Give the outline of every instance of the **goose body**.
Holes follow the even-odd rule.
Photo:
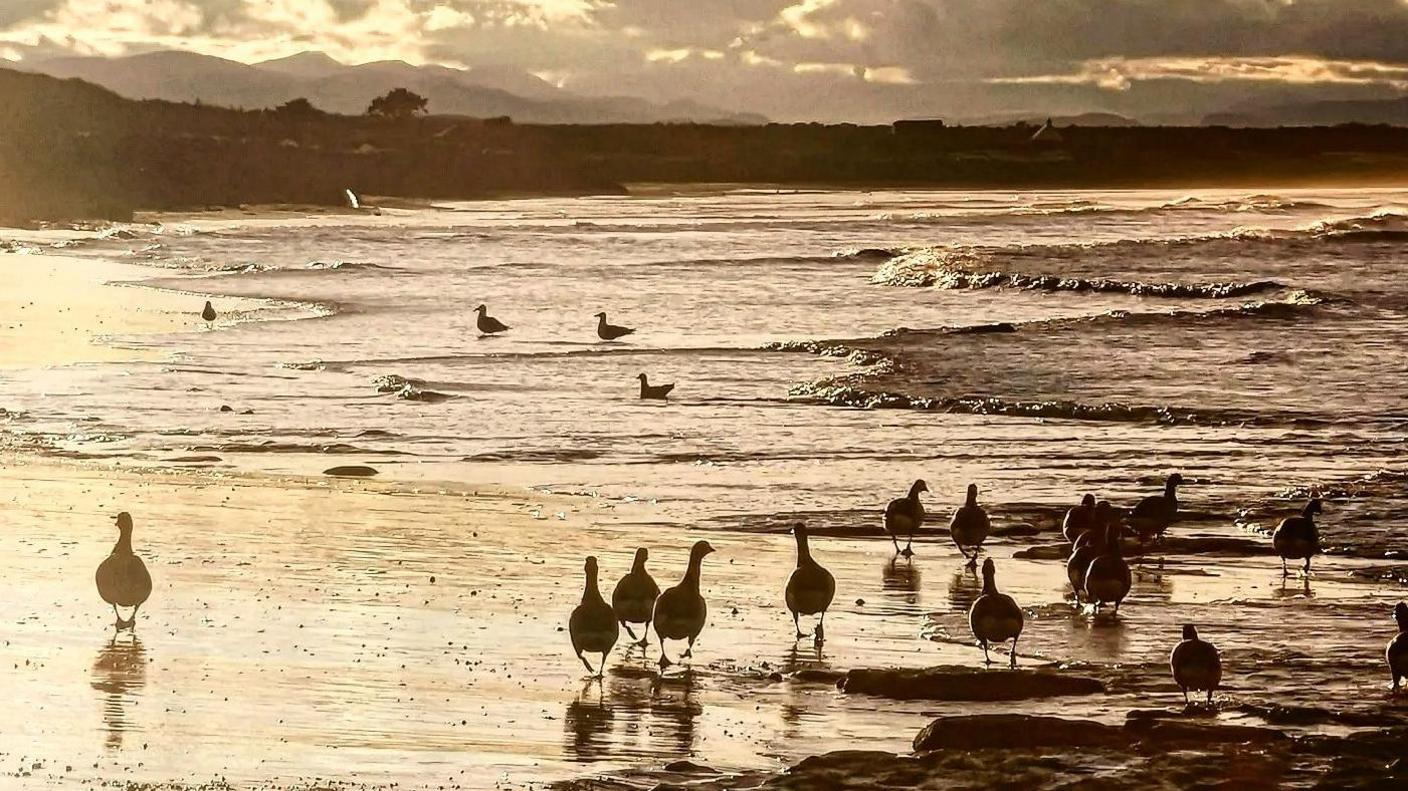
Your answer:
[[[665,640],[686,640],[689,647],[680,655],[682,659],[691,656],[694,643],[702,631],[707,619],[707,605],[700,591],[700,569],[703,558],[714,551],[709,542],[700,540],[693,545],[685,575],[679,584],[665,590],[656,601],[653,613],[654,627],[661,646],[660,666],[662,670],[672,664],[666,655]]]
[[[1317,526],[1314,521],[1314,516],[1322,512],[1322,504],[1318,498],[1313,498],[1305,505],[1300,515],[1284,519],[1276,529],[1273,535],[1273,545],[1283,562],[1283,577],[1289,574],[1286,564],[1286,560],[1304,560],[1304,572],[1308,574],[1310,570],[1311,558],[1321,551]]]
[[[476,321],[476,327],[481,334],[486,335],[491,335],[504,332],[510,328],[495,318],[487,315],[487,305],[481,304],[476,309],[477,316]]]
[[[1010,639],[1013,643],[1010,658],[1011,667],[1015,668],[1017,659],[1017,642],[1024,625],[1023,613],[1012,597],[998,592],[995,583],[995,563],[990,557],[983,563],[983,592],[973,603],[969,612],[970,628],[984,650],[985,660],[990,665],[989,644],[1005,642]]]
[[[637,549],[632,568],[617,584],[613,590],[611,606],[617,620],[633,640],[637,638],[631,628],[631,623],[642,623],[644,626],[639,645],[646,646],[655,603],[660,593],[659,587],[645,567],[649,552],[643,547]]]
[[[990,522],[985,510],[977,503],[978,487],[974,484],[969,484],[965,504],[956,511],[950,523],[951,537],[962,554],[967,558],[970,566],[975,565],[982,544],[990,533]]]
[[[808,533],[804,525],[798,524],[793,528],[797,549],[797,563],[785,587],[785,602],[794,619],[797,639],[803,637],[799,621],[801,615],[819,615],[819,621],[814,634],[815,640],[818,644],[824,641],[824,616],[833,600],[835,592],[835,580],[833,575],[812,557],[809,550]]]
[[[1178,510],[1177,487],[1183,483],[1180,473],[1173,473],[1166,479],[1164,494],[1143,498],[1129,514],[1129,524],[1139,535],[1142,540],[1161,537],[1168,527],[1176,518]]]
[[[675,387],[674,383],[659,385],[649,385],[646,373],[640,373],[637,377],[640,383],[640,398],[643,400],[667,400],[669,394]]]
[[[109,556],[100,563],[95,575],[96,586],[103,600],[113,606],[118,629],[133,628],[139,607],[147,601],[152,591],[152,579],[141,558],[135,554],[132,548],[133,520],[128,512],[121,512],[115,520],[119,531],[119,538]],[[124,620],[119,610],[120,606],[133,608],[131,617]]]
[[[1062,526],[1063,535],[1067,541],[1073,543],[1082,535],[1089,531],[1095,525],[1096,509],[1096,501],[1093,494],[1085,494],[1079,505],[1068,510],[1065,515]]]
[[[206,322],[214,322],[217,317],[217,313],[213,307],[211,301],[207,300],[202,311],[201,316]]]
[[[1181,688],[1187,704],[1189,691],[1206,691],[1208,704],[1212,703],[1213,694],[1220,683],[1222,671],[1219,653],[1214,645],[1199,638],[1195,626],[1190,624],[1183,627],[1183,640],[1171,651],[1170,664],[1175,683]]]
[[[1398,634],[1388,645],[1386,649],[1386,657],[1392,677],[1393,689],[1398,690],[1402,679],[1408,676],[1408,604],[1401,602],[1396,605],[1394,612],[1398,630]]]
[[[1076,604],[1080,604],[1082,595],[1085,589],[1085,577],[1090,564],[1105,548],[1104,544],[1105,538],[1103,532],[1097,531],[1088,531],[1077,538],[1067,562],[1067,568],[1068,578],[1075,593]]]
[[[886,507],[884,517],[885,528],[892,539],[896,553],[907,557],[912,556],[912,538],[922,525],[925,518],[925,511],[919,498],[920,493],[929,491],[926,482],[921,479],[914,482],[906,496],[891,501]],[[896,537],[902,532],[907,535],[907,543],[904,550],[900,550]]]
[[[616,615],[600,594],[598,586],[598,567],[596,558],[589,556],[585,562],[585,585],[581,602],[572,612],[569,619],[569,634],[574,651],[589,672],[599,677],[603,674],[607,658],[618,638],[619,628]],[[602,659],[598,668],[594,671],[584,653],[602,653]]]
[[[607,320],[605,311],[595,315],[598,319],[597,334],[603,340],[610,341],[615,340],[635,332],[635,328],[630,328],[609,324]]]
[[[1132,586],[1132,577],[1131,570],[1121,553],[1119,525],[1107,526],[1105,544],[1102,550],[1091,562],[1085,573],[1084,586],[1088,603],[1094,604],[1097,610],[1104,604],[1113,603],[1116,614],[1122,600],[1126,597]]]

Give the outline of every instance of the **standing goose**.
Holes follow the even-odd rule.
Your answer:
[[[1322,501],[1318,498],[1313,498],[1304,507],[1300,516],[1290,517],[1283,520],[1276,529],[1273,535],[1273,545],[1283,562],[1283,576],[1290,575],[1285,562],[1289,559],[1296,560],[1304,559],[1304,573],[1308,575],[1310,571],[1311,558],[1321,551],[1318,533],[1314,520],[1315,515],[1322,513]]]
[[[703,558],[714,551],[709,542],[701,540],[693,545],[685,575],[679,584],[664,591],[656,601],[653,614],[655,630],[661,646],[660,666],[662,671],[672,663],[667,656],[664,643],[666,639],[688,641],[688,647],[679,657],[686,658],[691,656],[694,643],[704,627],[707,616],[707,605],[699,589],[700,569]]]
[[[210,300],[206,300],[201,316],[206,322],[213,322],[217,319],[217,314]]]
[[[1220,682],[1222,671],[1219,653],[1215,646],[1199,638],[1194,624],[1183,625],[1183,640],[1171,651],[1170,664],[1174,680],[1184,694],[1185,704],[1189,703],[1188,691],[1207,691],[1207,704],[1212,705],[1213,694]]]
[[[984,650],[985,662],[990,665],[989,644],[1012,640],[1012,650],[1010,656],[1010,666],[1015,669],[1017,658],[1017,643],[1023,627],[1023,613],[1012,597],[998,592],[995,583],[995,564],[991,558],[986,558],[982,567],[983,579],[982,594],[972,603],[969,613],[970,628]]]
[[[128,512],[122,512],[115,518],[119,533],[118,540],[109,556],[99,565],[95,577],[98,590],[103,600],[113,606],[117,629],[133,628],[138,610],[151,594],[152,580],[141,558],[134,553],[132,547],[133,520]],[[132,616],[124,621],[118,607],[132,607]]]
[[[887,505],[884,516],[885,529],[892,539],[896,553],[910,558],[913,554],[911,547],[914,534],[920,529],[925,518],[925,512],[919,498],[920,493],[929,491],[926,482],[921,479],[914,482],[906,496],[893,500]],[[903,531],[907,534],[907,544],[902,552],[897,544],[897,534]]]
[[[975,566],[981,546],[989,534],[990,524],[986,511],[977,504],[978,488],[976,484],[969,484],[965,504],[956,511],[950,523],[950,531],[954,542],[964,556],[968,558],[968,566]]]
[[[636,639],[630,623],[644,623],[644,628],[638,644],[644,647],[648,644],[648,635],[655,603],[660,593],[660,589],[645,567],[649,551],[642,547],[637,549],[631,570],[618,582],[613,591],[611,605],[617,620],[630,636],[632,640]]]
[[[668,395],[675,387],[674,383],[659,385],[649,385],[646,373],[640,373],[637,377],[640,383],[640,398],[643,400],[667,400]]]
[[[1095,525],[1096,509],[1096,500],[1093,494],[1086,493],[1082,499],[1079,505],[1068,510],[1065,515],[1062,527],[1063,535],[1069,543],[1074,544],[1078,537],[1091,529]]]
[[[1085,589],[1085,576],[1091,562],[1099,555],[1105,551],[1105,533],[1103,529],[1086,531],[1076,539],[1067,563],[1068,578],[1074,591],[1076,603],[1080,606],[1082,594]]]
[[[832,574],[811,557],[808,542],[808,533],[804,525],[799,523],[793,529],[797,550],[796,566],[787,583],[785,590],[785,602],[794,619],[797,639],[805,637],[800,628],[799,615],[819,615],[820,619],[814,633],[814,639],[817,644],[824,642],[824,616],[834,597],[835,591],[835,580]]]
[[[1129,524],[1138,534],[1142,542],[1152,538],[1160,538],[1176,517],[1179,505],[1176,494],[1177,487],[1183,483],[1181,475],[1175,472],[1166,479],[1164,494],[1143,498],[1130,513]]]
[[[481,304],[475,309],[477,313],[476,326],[479,332],[484,335],[491,335],[504,332],[511,328],[494,318],[487,315],[487,305]]]
[[[1084,583],[1088,603],[1093,603],[1097,611],[1104,604],[1113,602],[1116,615],[1120,604],[1132,587],[1131,570],[1122,555],[1120,541],[1120,527],[1116,524],[1106,528],[1105,547],[1091,562],[1085,574]]]
[[[569,619],[569,633],[574,651],[589,672],[599,677],[603,675],[607,657],[617,641],[619,630],[616,615],[600,594],[598,587],[598,565],[595,556],[587,556],[585,563],[585,586],[581,602],[573,611]],[[583,652],[602,653],[602,659],[598,669],[594,671]]]
[[[1391,672],[1394,691],[1398,690],[1401,678],[1408,677],[1408,604],[1401,602],[1395,606],[1394,614],[1399,634],[1388,644],[1386,651],[1386,657]]]
[[[630,328],[608,324],[605,312],[601,312],[594,315],[599,319],[597,330],[597,335],[603,340],[610,341],[615,340],[635,332],[635,328]]]

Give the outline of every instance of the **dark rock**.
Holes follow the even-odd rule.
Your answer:
[[[1272,729],[1222,724],[1160,719],[1132,719],[1126,722],[1125,729],[1132,737],[1147,743],[1191,745],[1203,745],[1229,743],[1264,743],[1284,741],[1289,738],[1285,733]]]
[[[665,765],[664,769],[669,772],[696,774],[718,774],[718,771],[710,767],[687,760],[678,760]]]
[[[1013,557],[1017,559],[1050,560],[1064,560],[1069,557],[1071,549],[1070,545],[1065,543],[1031,547],[1014,552]]]
[[[1105,685],[1097,679],[1029,670],[997,671],[980,671],[959,667],[938,667],[926,669],[855,669],[848,672],[838,685],[843,692],[875,695],[900,700],[998,701],[1035,699],[1059,696],[1096,694],[1105,691]]]
[[[836,685],[846,676],[846,671],[811,668],[794,671],[789,677],[796,681],[822,683],[830,685]]]
[[[1131,738],[1123,729],[1090,721],[1018,714],[982,714],[940,717],[924,727],[914,739],[913,746],[916,752],[948,749],[967,750],[992,748],[1007,749],[1025,749],[1059,747],[1108,747],[1128,744]]]
[[[369,477],[377,475],[378,471],[371,467],[362,465],[341,465],[324,470],[325,475],[340,477]]]

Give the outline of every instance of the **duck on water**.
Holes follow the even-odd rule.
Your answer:
[[[785,590],[785,603],[793,618],[797,639],[807,636],[801,631],[799,619],[801,615],[819,615],[818,623],[814,632],[814,642],[819,645],[824,641],[824,619],[826,612],[833,600],[836,586],[834,576],[811,556],[808,540],[808,532],[804,524],[798,524],[792,529],[796,540],[797,554],[796,567],[789,578]]]
[[[149,598],[153,586],[151,577],[142,559],[133,552],[132,537],[134,526],[131,514],[122,511],[115,519],[119,534],[119,538],[109,556],[100,563],[95,576],[97,588],[104,601],[112,605],[116,618],[116,629],[134,628],[138,609]],[[119,607],[129,607],[133,610],[129,619],[123,619]]]

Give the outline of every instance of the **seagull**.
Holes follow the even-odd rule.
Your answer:
[[[210,300],[206,300],[201,316],[206,322],[213,322],[217,319],[217,314]]]
[[[1207,691],[1207,703],[1211,706],[1213,694],[1220,682],[1222,672],[1219,654],[1215,646],[1199,638],[1194,624],[1183,625],[1183,640],[1171,651],[1170,664],[1174,680],[1183,692],[1187,704],[1189,691]]]
[[[599,319],[597,330],[598,337],[603,340],[610,341],[615,340],[635,332],[634,328],[629,328],[608,324],[605,312],[601,312],[594,315]]]
[[[985,510],[977,504],[978,488],[976,484],[970,484],[967,489],[965,504],[956,511],[950,523],[950,532],[954,542],[968,560],[968,566],[975,566],[980,549],[990,530],[990,522]],[[968,554],[970,548],[972,552],[971,558]]]
[[[973,603],[969,612],[970,628],[984,650],[985,662],[990,665],[989,644],[1004,642],[1009,639],[1013,641],[1009,664],[1015,669],[1017,658],[1017,642],[1023,627],[1023,613],[1012,597],[998,592],[995,582],[995,565],[992,558],[986,558],[983,565],[983,592]]]
[[[920,493],[929,491],[926,482],[921,479],[914,482],[906,496],[891,501],[885,509],[884,518],[885,529],[890,534],[896,553],[910,558],[913,554],[911,547],[914,534],[919,530],[925,518],[925,512],[919,498]],[[902,529],[908,535],[906,547],[902,552],[898,546],[897,535]]]
[[[632,568],[617,584],[613,591],[611,605],[617,620],[630,636],[632,640],[636,639],[630,623],[644,623],[644,628],[638,644],[643,647],[648,644],[648,634],[653,615],[653,609],[660,592],[658,585],[644,566],[648,558],[648,550],[642,546],[636,550]]]
[[[699,588],[701,562],[705,556],[715,551],[709,542],[701,540],[693,545],[685,575],[679,584],[664,591],[656,601],[653,613],[655,630],[661,647],[660,667],[662,671],[673,663],[666,654],[665,639],[688,640],[688,647],[680,655],[681,659],[691,657],[694,643],[704,627],[707,617],[707,606]]]
[[[116,517],[116,523],[119,530],[119,538],[111,553],[98,567],[95,578],[100,596],[113,607],[116,618],[116,629],[133,628],[138,610],[151,594],[152,580],[141,558],[134,553],[132,547],[133,520],[129,513],[123,512]],[[124,621],[118,607],[132,607],[132,617]]]
[[[503,332],[510,328],[498,320],[487,315],[487,309],[486,305],[482,304],[476,308],[477,315],[476,326],[479,332],[484,335],[491,335]]]
[[[668,400],[668,394],[676,387],[674,383],[658,385],[649,385],[646,373],[640,373],[637,377],[640,383],[640,398],[643,400]]]
[[[1287,518],[1280,523],[1273,535],[1273,545],[1283,562],[1283,576],[1288,576],[1289,572],[1286,566],[1287,559],[1304,560],[1304,574],[1309,575],[1312,556],[1321,552],[1317,527],[1314,522],[1314,516],[1323,512],[1320,498],[1313,498],[1304,506],[1301,515]]]
[[[619,632],[616,615],[600,594],[598,587],[598,566],[596,557],[588,556],[585,562],[585,586],[581,602],[573,611],[569,619],[569,633],[574,651],[589,672],[599,678],[603,675],[607,658],[617,640]],[[602,653],[602,660],[598,668],[594,671],[583,652]]]
[[[836,586],[834,576],[811,557],[808,542],[808,532],[805,526],[799,523],[793,528],[797,549],[796,566],[787,583],[785,590],[785,602],[794,619],[797,640],[804,637],[799,622],[799,615],[819,615],[820,619],[814,633],[814,642],[820,645],[824,640],[824,619],[826,612],[833,600]]]

